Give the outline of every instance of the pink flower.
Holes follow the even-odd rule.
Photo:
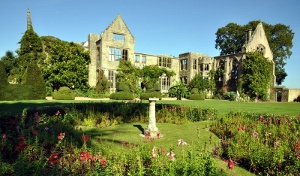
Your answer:
[[[2,134],[2,139],[6,139],[6,134]]]
[[[57,116],[60,115],[60,111],[57,111],[55,115]]]
[[[46,126],[45,129],[47,132],[49,129],[49,127]]]
[[[84,142],[87,142],[89,138],[89,136],[87,135],[82,135],[82,140],[83,138]]]
[[[278,141],[274,142],[274,146],[277,147],[281,146],[280,145],[280,143],[281,142]]]
[[[171,151],[166,154],[168,158],[169,157],[172,161],[176,160],[175,157],[175,153]]]
[[[234,165],[234,164],[233,160],[230,159],[229,161],[225,161],[227,164],[228,162],[228,167],[231,171],[233,169]]]
[[[253,135],[255,137],[256,137],[260,134],[258,132],[254,132]]]
[[[151,154],[152,158],[156,158],[157,154],[157,151],[154,147],[151,152]]]

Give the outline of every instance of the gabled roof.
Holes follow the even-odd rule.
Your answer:
[[[118,21],[120,21],[121,20],[124,24],[132,37],[134,38],[134,37],[126,24],[122,17],[120,13],[119,12],[117,16],[109,25],[100,35],[100,40],[102,38],[102,34],[106,32],[109,28],[111,28],[112,25]]]

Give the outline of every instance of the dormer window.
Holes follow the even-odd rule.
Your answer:
[[[115,33],[113,35],[113,39],[115,40],[124,41],[125,39],[125,38],[123,34],[119,34]]]

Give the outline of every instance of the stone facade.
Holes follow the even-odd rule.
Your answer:
[[[167,92],[170,87],[175,83],[180,80],[184,83],[189,83],[197,73],[207,78],[210,71],[219,69],[224,70],[224,75],[219,78],[220,85],[229,91],[236,91],[238,78],[240,75],[242,67],[241,66],[247,52],[259,51],[274,65],[272,52],[268,43],[262,23],[258,24],[254,32],[248,31],[246,34],[246,40],[241,53],[236,54],[211,57],[205,54],[192,52],[183,53],[176,57],[164,55],[154,55],[136,52],[134,50],[135,39],[128,28],[120,14],[119,14],[107,28],[100,35],[94,34],[89,34],[88,39],[84,45],[84,46],[90,53],[91,58],[89,78],[89,83],[93,88],[97,82],[97,75],[100,70],[104,70],[105,75],[111,82],[111,92],[115,92],[116,72],[120,59],[124,59],[131,62],[136,66],[141,67],[148,65],[157,65],[172,70],[176,73],[176,76],[169,78],[162,76],[160,79],[162,90],[162,92]],[[269,93],[275,84],[275,75],[273,70],[273,80],[270,87]]]
[[[299,95],[300,97],[300,89],[295,89],[287,88],[284,86],[276,86],[275,88],[274,86],[275,97],[277,102],[293,102]]]

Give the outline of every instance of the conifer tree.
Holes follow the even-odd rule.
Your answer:
[[[108,90],[110,83],[106,77],[105,78],[104,72],[102,69],[99,73],[98,80],[96,85],[96,89],[95,87],[97,93],[100,94],[105,94]]]
[[[22,79],[22,84],[29,85],[31,86],[31,91],[30,89],[31,95],[31,99],[45,99],[46,93],[46,85],[43,77],[39,68],[35,62],[31,62],[27,67]]]

